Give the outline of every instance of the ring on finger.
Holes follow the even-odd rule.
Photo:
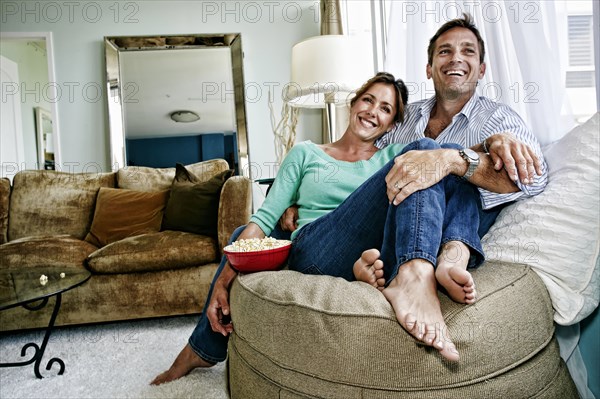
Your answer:
[[[398,182],[396,182],[393,187],[397,190],[400,190],[400,186],[399,186]]]

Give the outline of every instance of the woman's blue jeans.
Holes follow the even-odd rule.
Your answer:
[[[455,240],[465,243],[471,250],[470,266],[476,266],[483,262],[483,253],[478,234],[479,222],[479,192],[473,185],[453,175],[446,176],[438,183],[428,189],[415,192],[397,206],[390,204],[387,197],[385,177],[393,165],[391,161],[356,190],[335,210],[303,227],[294,240],[288,263],[289,269],[308,274],[322,274],[345,278],[350,281],[354,280],[352,267],[363,251],[373,248],[380,249],[387,284],[396,276],[400,266],[412,259],[419,258],[427,260],[435,267],[437,263],[437,256],[443,243]],[[226,359],[228,337],[212,331],[204,312],[189,341],[190,345],[199,356],[208,361],[217,363]],[[401,151],[437,149],[441,146],[431,139],[422,139],[408,145]],[[421,173],[441,173],[444,165],[439,165],[437,170],[419,170],[423,165],[405,165]],[[226,263],[222,260],[215,279]],[[233,242],[241,231],[236,231],[231,238]],[[443,145],[444,148],[461,148],[454,145]],[[205,305],[211,298],[212,285]]]

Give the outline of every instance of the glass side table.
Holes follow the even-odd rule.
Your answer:
[[[24,366],[34,363],[34,371],[37,378],[44,378],[40,373],[40,364],[56,319],[60,309],[62,293],[83,284],[90,278],[91,274],[88,270],[69,267],[35,267],[31,268],[0,270],[0,311],[12,308],[17,306],[21,306],[31,311],[39,310],[46,306],[50,297],[55,297],[54,308],[40,347],[34,342],[25,344],[21,351],[21,357],[25,357],[29,348],[33,348],[34,352],[32,359],[14,363],[0,363],[0,367],[13,367]],[[52,358],[47,363],[46,370],[50,370],[54,363],[58,363],[60,367],[58,375],[62,375],[66,366],[60,358]]]

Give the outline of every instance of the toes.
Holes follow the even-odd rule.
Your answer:
[[[428,345],[437,347],[439,349],[444,346],[443,345],[437,335],[437,329],[435,325],[436,324],[428,324],[422,323],[424,324],[425,334],[422,341]]]
[[[455,346],[451,341],[447,340],[443,346],[440,350],[440,354],[445,358],[450,361],[451,361],[455,362],[459,360],[459,354]]]
[[[380,252],[376,249],[371,249],[363,251],[363,252],[360,259],[364,262],[369,265],[373,265],[379,258],[380,256]]]
[[[410,313],[403,318],[404,322],[404,327],[410,334],[414,336],[418,339],[421,340],[423,337],[423,333],[424,333],[418,325],[416,318]]]
[[[449,276],[458,284],[463,286],[471,284],[473,284],[473,280],[471,274],[467,271],[463,269],[461,269],[457,267],[451,267],[448,271]]]

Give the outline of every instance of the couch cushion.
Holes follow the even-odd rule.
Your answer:
[[[10,192],[11,188],[9,179],[5,178],[1,178],[0,181],[0,244],[7,242],[8,226],[9,206]]]
[[[40,235],[54,235],[67,234],[82,239],[86,236],[92,221],[96,196],[100,187],[115,187],[115,173],[70,173],[54,171],[26,170],[17,173],[14,178],[10,201],[10,219],[8,229],[8,237],[9,241],[25,237]]]
[[[90,231],[85,240],[99,247],[106,245],[124,238],[151,232],[158,232],[161,226],[164,210],[168,196],[168,190],[160,191],[151,193],[131,190],[110,188],[101,188],[98,193],[93,221]]]
[[[327,276],[305,275],[292,271],[261,272],[239,276],[232,285],[230,300],[232,320],[235,328],[230,345],[230,357],[233,350],[239,354],[237,362],[248,364],[258,375],[303,397],[404,397],[466,397],[459,392],[439,390],[474,385],[467,397],[495,397],[502,392],[507,397],[537,397],[555,377],[560,361],[558,350],[552,339],[554,331],[551,302],[541,279],[528,266],[495,262],[488,262],[472,272],[479,294],[478,302],[469,306],[455,303],[443,294],[439,294],[443,314],[454,342],[461,357],[458,363],[448,364],[435,349],[421,345],[400,326],[390,305],[380,291],[366,284]],[[522,369],[514,385],[508,378],[497,378],[533,358],[552,344],[553,354],[545,365],[531,370],[531,366]],[[244,390],[248,381],[231,379],[232,390]],[[253,397],[251,386],[247,388],[248,397]]]
[[[600,143],[598,139],[600,128],[600,116],[598,112],[584,124],[575,128],[561,139],[543,151],[549,167],[549,180],[544,192],[534,197],[525,199],[505,208],[482,241],[487,258],[510,262],[520,262],[530,265],[540,276],[548,288],[555,311],[554,320],[560,324],[574,324],[589,315],[598,305],[600,298],[600,231],[599,227],[600,209],[598,203],[600,195]]]
[[[90,270],[96,273],[128,273],[177,269],[207,264],[216,262],[218,254],[215,240],[209,237],[174,231],[165,231],[157,233],[152,233],[126,238],[108,245],[89,255],[87,265]]]
[[[233,174],[233,170],[226,170],[217,174],[208,180],[203,182],[181,164],[176,165],[176,174],[171,187],[169,199],[165,211],[162,228],[166,230],[176,230],[217,237],[217,229],[220,194],[225,181]]]
[[[117,176],[118,187],[121,188],[142,191],[157,191],[169,189],[175,176],[175,167],[169,168],[155,168],[130,166],[119,170]],[[200,181],[206,181],[216,174],[229,168],[228,163],[222,159],[216,159],[187,165],[187,169],[199,178]]]
[[[18,268],[42,266],[66,266],[83,267],[86,257],[98,248],[87,242],[68,235],[57,235],[55,236],[40,236],[30,237],[14,240],[0,246],[0,268],[4,269],[11,268]]]

